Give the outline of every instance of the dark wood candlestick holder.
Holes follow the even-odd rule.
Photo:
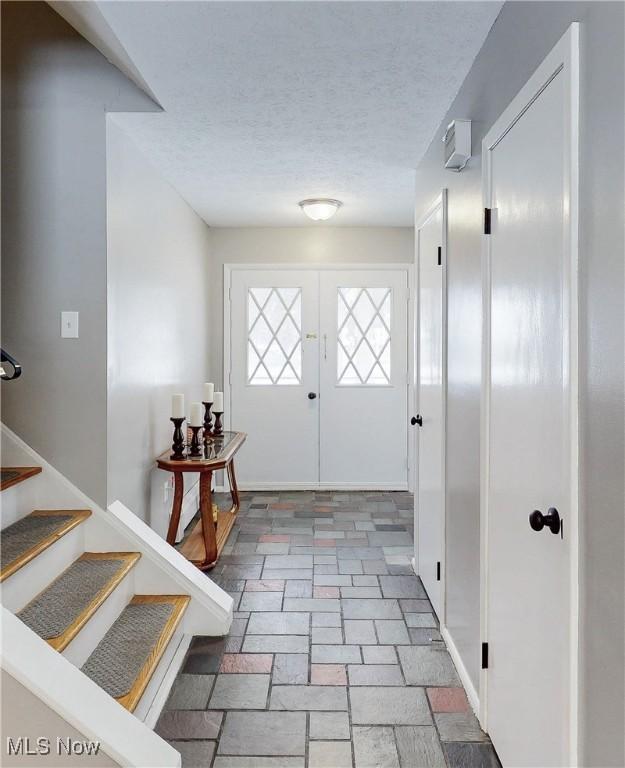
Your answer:
[[[171,417],[170,420],[174,423],[174,428],[172,448],[172,454],[170,455],[170,459],[175,460],[183,460],[185,457],[185,441],[182,429],[182,425],[185,420],[184,417]]]
[[[201,454],[199,439],[199,430],[202,428],[199,426],[190,426],[191,431],[192,435],[190,446],[189,456],[194,457],[199,457]]]
[[[223,412],[212,412],[215,417],[215,423],[213,431],[213,436],[219,436],[223,434],[222,420]]]
[[[208,443],[212,433],[212,423],[211,410],[213,403],[211,402],[203,402],[204,407],[203,440],[205,445]]]

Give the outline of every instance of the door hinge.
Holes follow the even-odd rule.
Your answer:
[[[228,382],[230,386],[232,383],[232,376],[231,372],[229,372],[228,377]]]
[[[491,235],[491,216],[492,208],[484,208],[484,235]]]
[[[438,266],[441,266],[442,262],[442,246],[438,246],[437,253],[437,262]]]
[[[441,565],[440,561],[437,561],[436,568],[436,580],[439,581],[441,580]]]
[[[488,648],[488,642],[483,642],[481,645],[481,669],[489,669],[488,661],[489,663],[488,653],[489,649]]]

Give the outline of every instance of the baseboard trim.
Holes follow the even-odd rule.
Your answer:
[[[408,483],[308,483],[288,482],[274,483],[252,482],[250,483],[239,483],[240,490],[249,491],[302,491],[306,490],[321,491],[358,491],[362,490],[367,491],[409,491]]]
[[[446,627],[441,626],[440,631],[451,656],[467,695],[469,703],[477,717],[479,717],[479,696],[469,675],[456,646],[449,632]]]

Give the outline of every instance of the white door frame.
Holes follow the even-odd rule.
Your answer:
[[[566,124],[569,130],[563,140],[564,164],[569,198],[565,205],[565,243],[570,255],[567,276],[570,288],[569,329],[571,407],[570,417],[571,435],[570,471],[571,475],[571,507],[567,514],[567,535],[571,540],[570,563],[570,705],[569,710],[570,724],[569,765],[577,766],[578,758],[579,573],[578,511],[579,507],[578,330],[578,189],[579,169],[578,146],[579,118],[579,24],[574,22],[491,128],[482,142],[482,183],[484,208],[491,208],[491,151],[560,72],[564,74],[567,99]],[[483,318],[481,431],[480,546],[480,628],[482,641],[487,641],[489,568],[488,563],[488,521],[490,391],[488,385],[490,378],[490,285],[491,265],[490,237],[483,236]],[[481,670],[479,718],[484,730],[488,730],[487,670]],[[496,227],[496,210],[492,211],[492,219]]]
[[[414,368],[414,324],[411,320],[414,316],[413,277],[413,263],[383,263],[379,262],[371,263],[297,263],[225,263],[223,267],[223,369],[224,413],[224,429],[228,430],[232,428],[231,419],[231,325],[230,321],[231,309],[231,288],[233,272],[241,270],[250,271],[290,270],[297,271],[307,270],[318,271],[359,271],[363,270],[374,271],[405,271],[407,276],[406,281],[408,288],[407,338],[407,368],[408,374],[407,397],[407,414],[410,414],[410,404],[414,402],[414,378],[410,373]],[[410,432],[408,431],[407,443],[408,489],[414,491],[414,441],[410,439]],[[221,484],[216,490],[224,490]]]
[[[414,295],[412,333],[414,354],[413,358],[412,395],[410,402],[415,403],[415,413],[420,412],[420,404],[418,400],[418,374],[419,358],[418,341],[420,337],[419,314],[419,276],[420,244],[418,232],[440,208],[442,215],[442,253],[441,257],[442,281],[442,413],[441,460],[442,464],[443,504],[441,519],[441,537],[442,547],[441,556],[440,611],[439,621],[441,633],[446,631],[446,520],[447,498],[446,467],[447,393],[447,337],[448,329],[447,306],[447,252],[448,230],[448,190],[444,187],[427,210],[415,225],[415,268],[413,272],[413,287],[410,293]],[[415,426],[412,438],[413,486],[415,504],[414,527],[414,556],[412,564],[415,574],[419,575],[419,568],[417,538],[419,527],[418,493],[419,487],[418,467],[419,463],[419,442],[420,428]]]

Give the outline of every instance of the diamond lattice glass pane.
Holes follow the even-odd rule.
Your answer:
[[[248,383],[267,385],[292,385],[301,383],[302,366],[301,343],[301,288],[250,288],[248,295],[248,342],[247,346],[248,362]]]
[[[391,321],[391,288],[366,288],[338,288],[337,331],[337,380],[340,385],[386,385],[390,383],[391,361],[390,333]]]

